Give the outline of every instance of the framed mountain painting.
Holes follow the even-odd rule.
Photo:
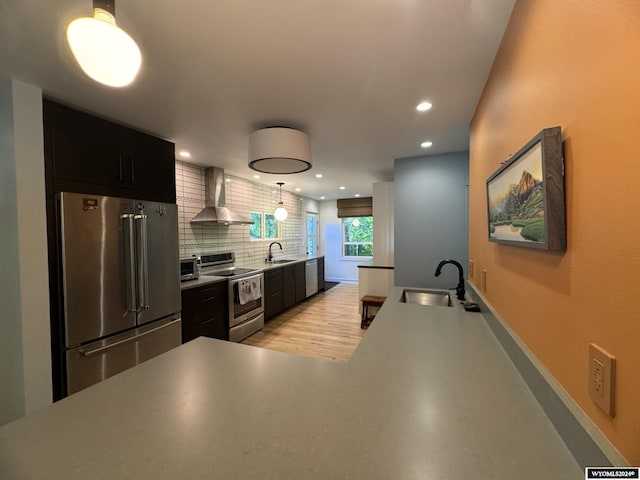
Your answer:
[[[564,196],[564,168],[561,131],[560,127],[553,127],[542,130],[487,179],[488,239],[493,242],[545,250],[562,251],[566,249],[565,205]]]

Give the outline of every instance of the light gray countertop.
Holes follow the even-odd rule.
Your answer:
[[[303,262],[310,260],[323,258],[325,255],[311,255],[291,256],[283,254],[278,251],[274,250],[274,255],[273,253],[274,260],[281,260],[283,259],[290,260],[286,263],[269,263],[264,261],[244,262],[237,262],[240,266],[266,270],[277,268],[281,268],[287,265],[291,265],[296,263]]]
[[[281,268],[285,266],[309,260],[322,258],[325,256],[316,256],[310,255],[290,257],[283,255],[274,255],[274,259],[285,258],[291,260],[290,262],[274,264],[263,261],[248,262],[237,262],[236,266],[250,268],[254,268],[260,271],[264,271],[277,268]],[[218,282],[227,281],[228,277],[223,277],[205,274],[200,276],[198,279],[181,282],[181,290],[186,290]]]
[[[402,289],[395,286],[349,362],[340,364],[205,338],[195,340],[0,429],[0,478],[18,479],[219,479],[494,479],[579,479],[584,475],[479,313],[466,313],[462,308],[432,307],[398,303]]]

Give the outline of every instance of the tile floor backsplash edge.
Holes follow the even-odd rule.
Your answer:
[[[467,281],[467,292],[472,299],[479,304],[486,322],[521,375],[581,468],[592,466],[629,466],[624,458],[534,355],[509,327],[478,290],[472,282]]]

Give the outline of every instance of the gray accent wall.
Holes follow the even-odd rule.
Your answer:
[[[468,152],[457,152],[444,154],[412,158],[396,159],[394,165],[394,194],[395,212],[394,233],[395,253],[394,257],[395,273],[395,284],[401,286],[436,288],[446,288],[455,287],[458,279],[457,269],[451,265],[445,266],[440,277],[434,276],[437,265],[442,259],[454,259],[462,264],[466,279],[468,262],[467,243],[468,205],[467,200],[469,156]]]
[[[3,319],[0,331],[0,341],[3,345],[0,351],[0,383],[2,390],[0,397],[0,426],[24,415],[24,382],[22,366],[22,339],[18,248],[18,208],[17,204],[15,160],[12,83],[10,79],[0,78],[0,214],[3,220],[3,233],[0,237],[0,303]]]
[[[42,93],[40,89],[14,79],[0,77],[0,217],[3,223],[0,238],[0,345],[0,425],[52,403],[49,301],[46,231],[42,107]]]

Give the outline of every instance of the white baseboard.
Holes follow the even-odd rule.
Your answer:
[[[334,277],[325,277],[325,281],[332,282],[336,282],[348,284],[358,284],[358,281],[353,279]]]

